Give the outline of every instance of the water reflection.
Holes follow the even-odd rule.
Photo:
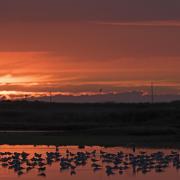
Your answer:
[[[168,177],[178,178],[179,174],[178,171],[180,168],[180,156],[179,152],[171,149],[162,150],[164,149],[138,149],[134,153],[134,149],[119,147],[113,148],[95,147],[87,147],[67,146],[65,147],[61,146],[57,147],[53,146],[12,146],[4,145],[0,147],[0,178],[9,179],[14,179],[20,177],[24,179],[40,178],[59,179],[61,176],[65,179],[82,179],[86,178],[101,179],[107,179],[109,176],[113,179],[117,179],[122,176],[125,179],[139,179],[145,176],[147,180],[154,175],[165,178]]]

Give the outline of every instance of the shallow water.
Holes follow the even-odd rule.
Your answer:
[[[119,152],[123,152],[125,154],[131,154],[138,155],[141,151],[146,152],[147,155],[160,151],[164,153],[164,156],[172,154],[172,149],[152,149],[148,148],[144,149],[140,148],[137,148],[135,154],[131,148],[119,147],[114,147],[108,148],[96,146],[91,147],[87,146],[83,148],[79,148],[78,146],[62,146],[58,147],[52,146],[48,146],[18,145],[14,146],[6,145],[0,145],[0,152],[9,152],[13,153],[16,152],[20,153],[25,152],[29,154],[28,158],[29,160],[34,157],[34,153],[42,154],[42,159],[45,159],[46,155],[46,152],[58,152],[63,156],[61,157],[66,157],[67,153],[67,150],[74,154],[78,152],[86,152],[91,153],[96,150],[95,156],[91,154],[87,161],[87,164],[78,166],[75,171],[77,175],[71,175],[71,170],[67,169],[68,170],[60,170],[60,162],[54,160],[51,165],[45,165],[46,169],[43,173],[44,173],[45,177],[43,176],[38,176],[41,174],[38,170],[38,165],[34,166],[33,169],[27,172],[26,169],[27,167],[24,162],[21,167],[26,168],[22,170],[23,173],[20,177],[13,169],[9,169],[9,166],[5,167],[2,166],[3,162],[0,162],[0,179],[11,180],[11,179],[16,180],[16,179],[29,180],[33,179],[36,180],[42,179],[53,180],[57,180],[61,179],[66,180],[85,180],[83,179],[90,180],[117,180],[121,179],[126,180],[145,180],[143,179],[150,180],[154,179],[163,180],[168,180],[170,179],[175,180],[180,178],[180,170],[173,166],[173,162],[169,162],[169,166],[162,171],[164,172],[155,172],[154,168],[150,172],[142,173],[142,171],[133,171],[132,165],[128,165],[130,169],[123,170],[123,174],[119,174],[119,170],[113,170],[114,175],[107,175],[106,170],[106,166],[108,165],[112,166],[112,163],[108,163],[104,162],[102,157],[100,157],[100,151],[115,154]],[[99,170],[94,173],[92,166],[93,163],[91,159],[95,159],[98,161],[95,163],[99,165],[103,168]],[[9,156],[11,155],[0,155],[1,159]],[[179,149],[175,151],[179,154]]]

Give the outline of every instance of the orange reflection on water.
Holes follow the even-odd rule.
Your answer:
[[[60,167],[59,162],[54,162],[50,165],[46,165],[46,180],[57,180],[61,179],[66,180],[85,180],[83,179],[90,180],[110,180],[108,179],[117,180],[121,179],[126,180],[145,180],[143,179],[150,180],[154,179],[163,180],[167,180],[171,179],[174,180],[179,179],[180,173],[177,169],[170,166],[167,168],[165,172],[161,173],[157,173],[153,171],[146,174],[142,174],[141,172],[134,174],[131,168],[126,171],[122,176],[117,173],[111,176],[107,176],[104,169],[105,167],[101,161],[97,162],[104,167],[101,171],[93,172],[91,165],[92,163],[90,159],[85,166],[81,166],[76,169],[76,175],[71,176],[69,170],[60,171]],[[55,152],[59,151],[62,156],[66,156],[67,150],[73,153],[82,152],[91,152],[96,150],[96,159],[99,160],[100,151],[111,153],[116,153],[122,151],[126,154],[133,153],[131,148],[119,147],[114,147],[108,148],[96,146],[91,147],[87,146],[80,150],[78,146],[60,146],[60,147],[50,146],[42,145],[44,146],[24,145],[16,145],[12,146],[8,145],[0,145],[0,152],[9,152],[13,153],[16,152],[20,153],[25,152],[30,154],[29,159],[33,157],[35,153],[42,154],[43,159],[46,155],[46,152]],[[37,176],[39,174],[37,167],[19,177],[12,169],[5,168],[0,166],[0,179],[12,180],[20,178],[24,180],[32,180],[30,179],[38,180],[44,178]],[[138,148],[135,154],[139,154],[142,150],[148,154],[154,153],[160,151],[166,154],[170,154],[173,149],[148,149]],[[176,152],[179,153],[177,149]]]

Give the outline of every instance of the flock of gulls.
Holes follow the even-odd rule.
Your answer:
[[[91,168],[95,172],[103,170],[108,176],[117,174],[122,175],[129,169],[134,174],[141,173],[145,174],[154,171],[158,173],[164,172],[166,168],[172,166],[177,169],[180,169],[180,156],[179,152],[172,151],[168,154],[161,152],[150,153],[144,152],[140,152],[136,153],[133,149],[132,153],[119,152],[115,153],[106,152],[101,150],[96,150],[88,151],[84,150],[74,153],[67,149],[65,153],[61,153],[61,149],[57,146],[56,151],[52,152],[46,152],[46,154],[38,154],[40,153],[29,154],[25,152],[20,153],[16,152],[0,152],[0,165],[5,168],[8,168],[12,170],[20,176],[29,172],[34,169],[36,169],[38,173],[38,176],[46,177],[46,173],[47,167],[51,165],[55,162],[59,164],[59,171],[61,172],[68,171],[73,177],[78,171],[78,167],[87,166]]]

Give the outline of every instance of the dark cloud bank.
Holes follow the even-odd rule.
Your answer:
[[[151,96],[149,95],[143,95],[142,92],[135,91],[133,92],[129,92],[117,94],[109,94],[99,95],[95,95],[87,96],[89,95],[75,96],[70,96],[58,95],[53,97],[52,100],[53,102],[70,103],[104,103],[108,102],[119,103],[145,103],[152,102],[151,100]],[[174,95],[168,94],[170,95],[156,95],[154,98],[154,102],[170,102],[180,100],[180,95]],[[50,99],[50,98],[46,96],[47,97],[35,98],[31,100],[49,101]]]
[[[106,21],[120,21],[158,20],[180,20],[180,0],[118,0],[1,0],[0,5],[0,21],[62,21],[85,21],[89,20]]]

